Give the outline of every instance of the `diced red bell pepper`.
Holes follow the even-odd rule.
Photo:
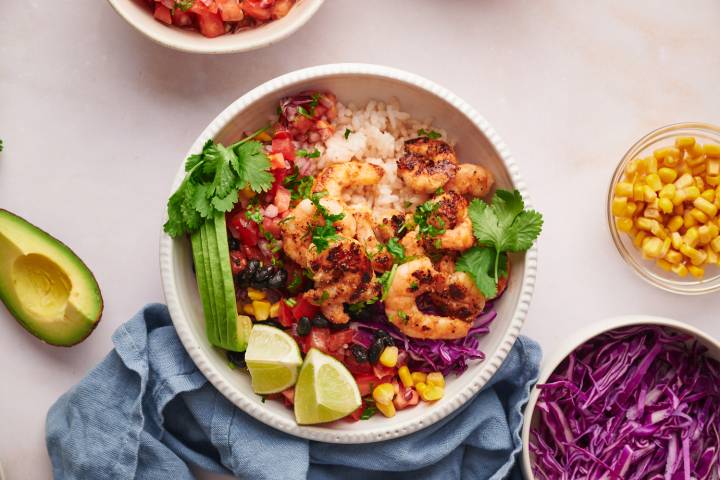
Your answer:
[[[296,304],[293,308],[292,312],[295,319],[298,320],[304,316],[310,319],[316,315],[319,311],[319,307],[316,306],[310,303],[303,297],[299,297]]]
[[[397,410],[401,410],[408,407],[417,405],[419,401],[419,395],[417,391],[412,388],[406,388],[399,384],[399,392],[394,396],[393,402]]]
[[[375,375],[378,379],[383,378],[390,376],[390,377],[394,377],[396,372],[394,368],[387,367],[378,362],[373,365],[373,371]]]
[[[351,422],[355,422],[360,420],[363,412],[367,406],[365,400],[363,399],[360,406],[346,417],[345,416],[346,421]]]
[[[242,252],[233,249],[230,253],[230,262],[232,273],[233,275],[237,275],[242,272],[245,268],[247,264],[247,260],[245,256]]]
[[[350,372],[354,375],[371,375],[374,377],[373,369],[370,363],[366,361],[361,363],[357,361],[352,353],[348,350],[345,355],[343,362]]]
[[[246,218],[244,210],[239,210],[231,216],[228,222],[228,227],[231,234],[236,239],[245,245],[250,246],[256,246],[259,238],[259,232],[258,225],[253,221]]]
[[[172,14],[172,21],[175,26],[182,27],[188,27],[192,25],[192,17],[189,12],[185,12],[179,9],[175,9],[175,10]]]
[[[284,300],[280,300],[280,306],[278,315],[279,320],[282,326],[287,327],[292,326],[295,321],[292,311],[292,309],[288,306]]]

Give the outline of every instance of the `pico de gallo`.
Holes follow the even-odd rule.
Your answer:
[[[269,22],[285,17],[294,5],[297,0],[148,0],[149,6],[152,10],[155,19],[167,25],[196,30],[206,37],[211,38],[220,36],[229,33],[235,33],[260,26]]]

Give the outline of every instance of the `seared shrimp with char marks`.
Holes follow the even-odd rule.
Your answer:
[[[453,148],[444,141],[432,139],[424,136],[405,141],[405,153],[397,162],[397,168],[398,174],[407,186],[416,192],[427,193],[433,193],[439,188],[444,186],[455,174],[458,162]]]
[[[356,234],[357,240],[364,246],[367,253],[372,261],[373,270],[377,272],[384,272],[391,269],[394,261],[393,255],[385,249],[383,244],[377,238],[374,228],[374,221],[372,213],[368,206],[355,206],[351,208],[355,217],[357,227]]]
[[[455,175],[443,188],[447,191],[453,191],[463,195],[479,198],[486,196],[494,184],[494,178],[491,172],[481,166],[472,164],[460,164]]]
[[[313,188],[313,192],[327,191],[329,197],[340,197],[344,189],[376,185],[382,178],[385,170],[381,167],[367,162],[349,161],[349,162],[333,164],[326,167],[316,176],[315,182]]]
[[[314,288],[304,293],[304,298],[312,304],[320,306],[323,313],[332,323],[345,323],[349,322],[349,316],[344,312],[343,304],[363,302],[380,296],[381,288],[375,277],[371,263],[362,246],[356,239],[342,239],[319,254],[310,264],[310,268],[313,273]]]
[[[439,196],[434,199],[438,206],[437,209],[428,220],[428,222],[438,228],[445,229],[444,233],[440,234],[433,239],[433,244],[439,248],[451,250],[462,251],[469,249],[474,244],[474,238],[471,220],[468,215],[468,203],[466,199],[456,192],[450,191]]]
[[[422,257],[399,266],[387,293],[385,304],[385,311],[389,321],[405,334],[413,338],[428,339],[458,339],[467,336],[475,318],[484,308],[484,298],[475,286],[471,278],[462,272],[457,272],[446,276],[437,271],[428,257]],[[440,314],[425,313],[419,308],[417,301],[420,295],[429,295],[433,306]]]
[[[392,238],[395,237],[401,236],[402,229],[406,222],[406,214],[398,210],[389,209],[380,215],[378,221],[375,222],[374,229],[376,236],[381,242],[386,242]]]
[[[281,229],[283,241],[283,249],[286,255],[301,266],[306,268],[317,255],[317,249],[312,243],[312,227],[324,225],[325,220],[310,199],[304,199],[290,212],[281,225]],[[342,219],[334,223],[335,229],[340,236],[351,238],[355,236],[356,230],[356,224],[353,215],[346,213]],[[344,213],[344,204],[336,200],[328,198],[321,198],[318,202],[332,214]]]

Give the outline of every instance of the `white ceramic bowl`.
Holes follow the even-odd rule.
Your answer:
[[[480,390],[497,370],[510,350],[524,322],[535,283],[537,253],[534,248],[525,254],[512,256],[512,274],[507,291],[496,304],[498,316],[491,326],[491,333],[481,339],[481,347],[488,357],[484,361],[473,364],[463,375],[448,379],[444,398],[433,405],[424,404],[400,412],[390,420],[378,415],[368,420],[354,423],[341,422],[323,426],[298,426],[292,413],[279,402],[262,403],[260,397],[252,393],[248,374],[228,369],[225,357],[207,342],[201,305],[191,266],[191,252],[189,242],[184,239],[173,240],[162,234],[160,251],[161,269],[165,296],[179,336],[188,352],[203,373],[226,397],[251,416],[276,428],[297,436],[326,442],[349,443],[363,443],[399,437],[428,426],[453,412]],[[264,124],[275,109],[280,97],[310,89],[331,90],[344,103],[362,104],[372,99],[389,99],[394,96],[400,101],[402,109],[419,118],[431,117],[454,138],[458,140],[457,150],[460,160],[466,162],[479,161],[493,172],[500,188],[517,188],[528,202],[526,187],[520,179],[516,165],[499,137],[486,121],[465,102],[443,88],[418,76],[386,67],[358,64],[336,64],[308,68],[281,76],[252,90],[234,102],[213,121],[194,142],[189,153],[197,153],[209,138],[226,144],[240,137],[244,131]],[[172,190],[176,189],[185,174],[180,165]]]
[[[206,38],[199,32],[166,25],[156,20],[152,12],[146,5],[144,0],[108,0],[118,14],[139,31],[159,44],[178,50],[196,53],[213,54],[242,52],[260,48],[273,44],[292,34],[309,20],[323,4],[324,0],[299,0],[286,17],[268,23],[259,27],[234,34],[229,34],[214,38]]]
[[[703,332],[692,326],[682,322],[666,318],[642,315],[630,315],[603,320],[586,327],[568,337],[563,343],[544,363],[537,384],[543,384],[570,353],[585,342],[605,332],[619,328],[636,325],[661,325],[692,336],[708,349],[708,355],[720,361],[720,342]],[[536,385],[532,390],[525,410],[522,434],[522,465],[523,475],[526,480],[531,480],[535,478],[532,472],[532,456],[529,449],[530,430],[534,422],[538,420],[534,418],[535,408],[540,392]]]

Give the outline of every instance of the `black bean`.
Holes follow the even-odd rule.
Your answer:
[[[321,328],[325,328],[329,327],[330,322],[321,314],[319,314],[312,318],[312,324],[314,327]]]
[[[287,278],[287,272],[283,269],[279,269],[268,281],[268,285],[272,288],[281,288],[285,285]]]
[[[252,282],[259,285],[265,284],[275,272],[275,268],[271,265],[270,265],[259,268],[252,278]]]
[[[232,250],[239,250],[240,248],[240,244],[234,237],[230,236],[228,237],[229,241],[229,249]]]
[[[237,277],[240,284],[244,284],[250,281],[260,266],[260,262],[257,260],[249,260],[246,267]]]
[[[238,367],[244,368],[246,367],[245,358],[245,352],[241,352],[227,351],[226,356],[230,362]]]
[[[309,334],[311,330],[312,326],[310,321],[308,317],[302,316],[298,322],[296,327],[296,331],[299,336],[305,336]]]
[[[376,330],[374,334],[374,339],[382,341],[385,346],[394,346],[395,344],[393,339],[392,338],[386,331],[382,330]]]
[[[340,331],[348,329],[350,327],[350,323],[348,322],[346,323],[329,323],[329,326],[330,330],[335,331]]]
[[[385,347],[385,342],[381,339],[375,339],[368,350],[368,360],[373,364],[377,363]]]
[[[350,349],[355,359],[358,363],[364,363],[368,361],[368,351],[363,346],[356,344],[352,344]]]

